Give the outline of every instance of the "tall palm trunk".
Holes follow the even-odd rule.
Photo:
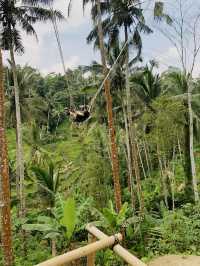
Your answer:
[[[141,182],[140,171],[138,163],[138,154],[136,141],[136,137],[135,130],[132,119],[131,101],[131,96],[129,80],[129,57],[128,38],[128,30],[126,24],[124,28],[125,32],[125,43],[127,43],[126,56],[125,64],[126,66],[126,74],[125,72],[126,80],[126,89],[127,103],[127,107],[128,127],[128,131],[131,154],[132,160],[133,173],[135,173],[137,188],[138,197],[140,205],[140,209],[141,213],[143,213],[144,205],[143,192],[142,194]]]
[[[191,101],[192,103],[191,94],[190,85],[188,85],[188,106],[189,120],[189,124],[190,142],[190,151],[189,149],[190,155],[191,169],[192,179],[194,195],[195,202],[198,203],[200,199],[199,196],[197,183],[196,170],[195,164],[194,151],[194,142],[193,125],[193,117],[192,108]]]
[[[0,49],[0,182],[0,191],[1,209],[2,237],[2,248],[4,256],[4,265],[7,266],[11,266],[13,263],[12,249],[11,228],[11,219],[10,198],[10,190],[8,160],[7,145],[6,141],[5,124],[4,101],[4,96],[3,77],[3,73],[2,54]]]
[[[119,213],[122,204],[121,199],[121,189],[120,182],[119,165],[118,152],[116,142],[115,130],[114,125],[113,117],[112,102],[112,98],[110,90],[110,83],[109,79],[106,79],[104,86],[106,102],[107,103],[108,123],[109,131],[111,146],[112,172],[113,171],[114,190],[115,198],[116,209]],[[96,0],[98,15],[98,32],[100,47],[101,57],[103,68],[105,78],[106,77],[108,70],[107,71],[106,61],[105,46],[104,48],[103,33],[101,15],[101,11],[100,0]]]
[[[190,130],[189,119],[190,121],[189,115],[189,111],[188,100],[185,100],[184,102],[185,112],[185,117],[184,134],[184,170],[186,178],[186,194],[190,196],[191,196],[193,192],[192,189],[192,180],[191,167],[190,150]]]
[[[23,153],[22,134],[22,130],[21,113],[20,109],[19,92],[19,87],[17,78],[16,63],[15,64],[14,50],[12,44],[10,44],[10,54],[12,70],[13,74],[14,86],[15,99],[16,115],[16,127],[17,135],[16,133],[17,138],[16,145],[16,165],[17,163],[16,172],[16,182],[19,182],[20,210],[20,216],[23,217],[25,213],[25,207],[24,186],[24,160]]]

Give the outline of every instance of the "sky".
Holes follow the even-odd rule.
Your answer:
[[[61,41],[65,60],[65,64],[67,68],[74,68],[80,65],[86,65],[90,64],[92,60],[99,60],[99,52],[94,50],[92,45],[88,45],[86,42],[86,38],[92,27],[92,23],[90,17],[90,5],[86,9],[83,16],[82,4],[82,0],[74,0],[70,17],[67,17],[67,12],[68,0],[55,0],[55,8],[62,11],[67,18],[65,21],[58,24]],[[16,63],[23,65],[28,64],[40,70],[44,74],[54,72],[59,73],[63,72],[56,40],[51,23],[43,24],[35,24],[35,29],[38,36],[38,41],[36,41],[34,37],[28,37],[24,34],[22,35],[25,49],[25,54],[21,56],[16,56]],[[159,64],[159,72],[165,71],[171,65],[179,67],[180,66],[180,62],[177,51],[174,45],[162,34],[158,28],[163,28],[164,32],[167,28],[162,23],[158,26],[152,19],[152,15],[151,4],[146,4],[145,7],[146,10],[145,14],[146,20],[153,29],[154,33],[147,36],[143,36],[143,57],[145,58],[145,62],[152,59],[156,59]],[[184,12],[188,11],[187,18],[188,20],[198,12],[200,13],[200,3],[198,7],[197,0],[183,0],[184,4]],[[178,16],[177,10],[174,3],[180,0],[164,0],[167,11],[175,17]],[[194,70],[194,75],[198,76],[200,72],[200,59],[198,56],[196,66]],[[191,35],[186,42],[186,44],[192,52],[192,47],[190,43]],[[188,53],[188,66],[190,63],[191,57]],[[4,58],[5,62],[9,55],[5,53]],[[156,1],[150,0],[146,0],[151,3]]]

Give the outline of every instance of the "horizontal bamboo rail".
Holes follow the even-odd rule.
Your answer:
[[[148,266],[140,260],[129,252],[119,244],[118,244],[113,247],[113,251],[118,255],[126,262],[130,265],[133,266]],[[87,231],[98,239],[102,240],[103,239],[107,238],[108,236],[102,232],[97,228],[93,225],[92,224],[88,224],[86,227]]]
[[[122,239],[122,235],[120,234],[116,234],[116,235],[108,237],[107,236],[102,239],[88,245],[69,252],[68,252],[65,254],[58,256],[46,261],[36,265],[37,266],[60,266],[67,263],[71,262],[78,259],[82,257],[88,256],[88,255],[96,252],[105,248],[113,246],[116,242],[116,240],[119,241],[123,240]]]

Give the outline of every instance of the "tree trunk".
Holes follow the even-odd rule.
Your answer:
[[[191,95],[190,86],[188,86],[188,104],[189,122],[189,126],[190,144],[190,158],[191,166],[192,182],[193,186],[194,196],[195,203],[198,203],[199,201],[199,197],[197,181],[196,172],[195,162],[194,153],[194,144],[193,127],[193,117],[191,101]]]
[[[12,245],[11,226],[11,218],[10,195],[10,189],[8,159],[7,146],[5,128],[5,123],[4,102],[3,71],[2,54],[0,49],[0,178],[1,208],[1,212],[2,234],[2,249],[4,257],[4,264],[5,266],[9,266],[13,265]]]
[[[168,209],[169,209],[168,198],[168,192],[166,184],[166,171],[164,171],[163,166],[163,165],[160,152],[159,145],[157,145],[157,152],[158,160],[160,168],[161,182],[162,182],[163,194],[165,204]]]
[[[126,63],[125,61],[126,67],[126,75],[125,73],[126,79],[126,88],[127,104],[127,108],[128,126],[130,143],[130,147],[132,159],[132,163],[133,171],[135,174],[136,181],[137,187],[138,198],[140,205],[140,212],[143,213],[144,209],[144,200],[141,186],[141,182],[140,171],[138,163],[138,154],[137,150],[136,137],[135,130],[132,119],[132,115],[131,102],[130,103],[131,96],[129,80],[129,52],[128,45],[127,43],[126,58]],[[128,41],[128,31],[126,25],[125,27],[125,43],[129,42]]]
[[[137,145],[138,154],[141,166],[145,180],[146,180],[147,177],[144,165],[141,152],[140,146],[137,142],[136,146]]]
[[[53,257],[55,257],[57,252],[56,249],[56,240],[54,239],[52,239],[51,242],[52,256]]]
[[[192,190],[192,180],[191,167],[190,152],[190,134],[189,117],[189,108],[188,104],[185,103],[184,105],[186,109],[185,119],[184,132],[184,165],[184,170],[186,178],[186,186],[187,194],[190,194],[191,196]]]
[[[25,206],[24,187],[24,162],[23,153],[22,134],[22,130],[21,113],[20,109],[19,92],[19,87],[17,78],[16,67],[15,59],[14,54],[14,50],[12,46],[12,44],[10,44],[10,54],[12,70],[13,74],[14,86],[15,97],[16,117],[16,129],[17,133],[16,156],[16,165],[17,163],[16,172],[16,179],[19,183],[20,197],[20,217],[23,217],[25,214]]]
[[[147,152],[145,140],[143,143],[144,147],[143,145],[144,149],[145,156],[146,162],[146,164],[148,172],[148,177],[151,177],[151,174],[149,161]]]
[[[120,175],[119,170],[119,163],[117,146],[116,141],[115,131],[113,117],[112,102],[112,98],[110,90],[110,83],[109,79],[106,79],[104,86],[106,102],[107,103],[108,123],[109,131],[111,146],[112,169],[113,173],[114,189],[115,199],[116,209],[118,213],[121,208],[122,203],[121,196]],[[108,72],[107,68],[106,61],[106,56],[103,38],[103,33],[101,15],[101,11],[100,0],[96,0],[98,15],[98,32],[100,47],[101,57],[103,68],[105,78]]]
[[[132,159],[130,145],[130,141],[128,125],[128,121],[126,111],[125,105],[122,102],[122,107],[124,116],[125,126],[126,142],[127,156],[128,174],[128,186],[131,196],[131,202],[133,210],[134,214],[135,213],[135,209],[136,201],[133,187],[134,185],[133,174]]]

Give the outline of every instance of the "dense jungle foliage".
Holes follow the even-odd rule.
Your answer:
[[[184,156],[185,145],[184,140],[185,115],[186,110],[182,101],[174,96],[180,95],[177,84],[170,81],[171,75],[182,75],[174,70],[161,74],[154,74],[148,66],[131,75],[131,86],[133,113],[141,112],[140,116],[134,119],[137,134],[136,138],[142,187],[141,196],[138,195],[137,182],[133,181],[132,194],[128,178],[125,127],[120,102],[123,92],[116,94],[114,88],[112,89],[118,149],[120,164],[120,179],[124,204],[121,212],[117,214],[114,209],[112,175],[109,144],[104,100],[102,92],[98,100],[91,118],[85,123],[78,125],[72,123],[66,115],[64,110],[68,103],[68,93],[64,75],[50,74],[43,78],[38,71],[28,66],[22,67],[18,66],[17,71],[20,87],[20,100],[22,108],[23,132],[25,159],[25,177],[26,217],[21,220],[18,216],[18,201],[16,193],[15,171],[16,166],[15,159],[16,150],[15,143],[15,111],[13,97],[13,86],[9,68],[5,69],[6,107],[7,131],[11,181],[11,189],[14,251],[17,265],[33,265],[51,257],[51,241],[56,240],[56,248],[58,254],[86,243],[87,239],[87,234],[84,228],[88,222],[95,221],[106,232],[110,234],[117,232],[125,228],[125,246],[140,258],[148,259],[159,254],[178,253],[199,254],[199,243],[200,211],[199,206],[194,205],[193,195],[187,189],[187,176],[184,170],[185,161]],[[87,103],[102,80],[102,75],[93,72],[89,77],[85,77],[84,67],[80,67],[73,71],[69,70],[67,76],[70,84],[69,89],[72,91],[78,105]],[[122,265],[121,261],[114,257],[110,251],[98,253],[97,265]],[[198,174],[200,158],[198,131],[198,119],[195,119],[195,156]],[[144,102],[146,89],[151,97],[155,89],[157,94],[150,99],[153,112],[147,109]],[[67,224],[71,229],[62,222],[62,206],[66,204],[68,213]],[[27,230],[24,251],[22,248],[20,231],[21,227]],[[138,197],[143,197],[144,205],[143,214],[140,213]],[[193,82],[197,94],[200,89],[200,83],[198,79]],[[199,111],[198,101],[194,101],[194,109],[197,116]],[[144,79],[148,88],[142,88]],[[172,91],[174,86],[178,89],[176,94]],[[26,252],[25,258],[22,252]]]

